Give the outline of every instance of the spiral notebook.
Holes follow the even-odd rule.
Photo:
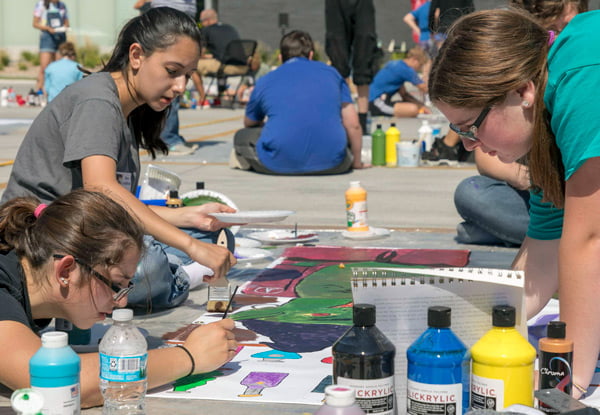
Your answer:
[[[404,408],[406,404],[406,350],[427,327],[427,310],[430,305],[448,306],[452,309],[451,320],[451,328],[469,348],[492,326],[491,313],[493,306],[504,304],[513,305],[516,309],[516,327],[527,339],[527,329],[524,305],[524,274],[520,271],[477,268],[437,268],[433,269],[413,268],[354,268],[352,278],[353,303],[368,303],[376,305],[377,318],[376,325],[396,345],[395,372],[395,385],[398,408]]]

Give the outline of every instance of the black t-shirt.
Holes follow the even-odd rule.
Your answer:
[[[475,10],[473,0],[432,0],[430,8],[429,19],[429,29],[434,33],[441,33],[445,34],[449,28],[456,20],[462,16],[470,13]],[[434,14],[436,8],[440,8],[440,14],[437,28],[434,22]]]
[[[232,40],[241,39],[237,31],[233,26],[219,22],[215,24],[201,28],[202,36],[205,48],[218,60],[221,61],[224,55],[227,44]]]
[[[13,250],[8,252],[0,252],[0,321],[6,321],[6,320],[19,322],[29,327],[36,332],[47,326],[51,319],[33,320],[29,298],[22,269],[17,256]]]

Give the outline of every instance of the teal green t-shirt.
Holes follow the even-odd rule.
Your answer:
[[[600,11],[593,11],[576,15],[557,38],[548,55],[548,80],[544,98],[545,104],[551,116],[551,127],[562,156],[566,182],[589,158],[600,157],[600,118],[598,114],[600,107],[600,31]],[[554,208],[550,203],[541,203],[541,195],[531,192],[530,207],[530,222],[527,235],[534,239],[548,240],[560,238],[562,232],[563,210]]]

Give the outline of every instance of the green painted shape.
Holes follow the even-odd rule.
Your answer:
[[[204,386],[210,381],[216,380],[217,377],[225,375],[219,370],[211,372],[193,375],[184,377],[179,379],[173,383],[173,391],[186,391],[199,386]]]
[[[351,298],[296,298],[283,305],[253,309],[232,314],[230,317],[237,321],[252,319],[277,322],[308,324],[319,324],[350,325],[352,320],[352,308],[348,306],[352,300]]]

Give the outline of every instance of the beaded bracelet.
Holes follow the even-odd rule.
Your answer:
[[[185,376],[189,376],[193,374],[195,370],[195,361],[192,354],[191,353],[187,348],[182,345],[176,345],[176,347],[178,347],[185,351],[189,357],[191,361],[191,369],[189,373]]]

